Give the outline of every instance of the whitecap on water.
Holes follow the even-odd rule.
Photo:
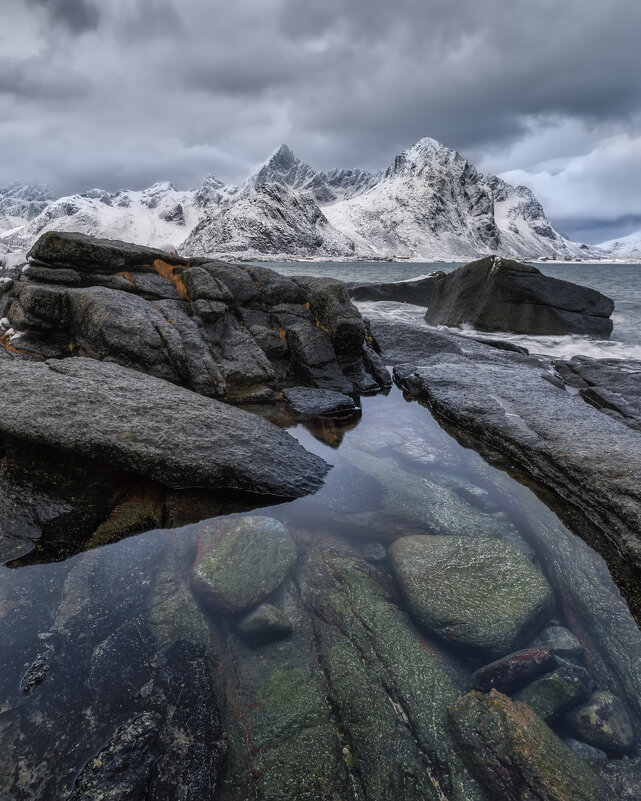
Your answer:
[[[533,353],[568,359],[579,354],[596,358],[641,359],[641,344],[617,339],[617,330],[624,331],[633,324],[628,315],[613,314],[614,330],[612,338],[608,340],[599,340],[580,335],[550,336],[528,336],[509,333],[490,333],[478,331],[469,326],[454,328],[440,326],[436,329],[460,335],[502,341],[508,341],[526,348]],[[422,327],[428,327],[424,321],[425,308],[417,306],[389,301],[380,302],[360,302],[356,304],[365,318],[405,323]]]

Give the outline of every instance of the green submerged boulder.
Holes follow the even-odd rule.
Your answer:
[[[409,610],[422,627],[453,645],[459,645],[475,651],[500,656],[513,651],[552,604],[553,593],[545,577],[516,547],[495,539],[439,536],[409,536],[397,540],[389,550],[391,566]]]
[[[272,518],[260,516],[224,519],[206,523],[200,527],[197,540],[197,556],[191,570],[191,584],[196,594],[210,607],[224,613],[246,612],[259,604],[282,583],[297,558],[296,546],[286,527],[279,521]]]

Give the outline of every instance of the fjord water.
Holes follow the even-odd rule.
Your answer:
[[[362,399],[362,416],[348,420],[297,424],[284,409],[258,410],[289,428],[305,447],[323,456],[333,467],[323,488],[315,495],[255,512],[282,520],[295,535],[301,562],[314,542],[328,542],[328,552],[353,555],[383,588],[392,582],[385,548],[395,539],[412,533],[498,538],[516,547],[543,572],[553,589],[555,602],[538,628],[554,622],[572,629],[585,649],[575,661],[587,670],[596,687],[617,692],[641,731],[641,679],[633,665],[641,663],[641,635],[610,578],[604,561],[568,529],[531,491],[451,437],[424,407],[393,388],[389,393]],[[172,531],[153,530],[57,562],[0,568],[0,635],[4,660],[0,678],[0,703],[3,725],[0,729],[0,797],[13,799],[66,798],[79,770],[133,713],[143,713],[158,691],[150,676],[158,659],[153,649],[192,636],[198,624],[174,600],[168,605],[167,598],[190,596],[188,576],[197,524]],[[222,641],[234,668],[226,677],[228,701],[233,708],[234,675],[263,670],[268,663],[295,674],[298,641],[254,649],[238,646],[238,636],[219,614],[205,613],[213,640]],[[408,631],[425,652],[437,654],[465,693],[471,671],[483,663],[477,654],[453,648],[413,628],[407,618]],[[25,693],[20,683],[40,657],[47,664],[43,679]],[[206,701],[182,687],[179,701],[193,717]],[[351,746],[357,758],[367,745],[355,739]],[[562,721],[552,723],[562,737],[565,733]],[[226,669],[222,656],[217,669]],[[232,737],[230,763],[234,764]]]
[[[641,358],[641,264],[573,263],[559,263],[547,262],[534,265],[546,275],[592,288],[613,299],[616,305],[613,316],[614,330],[609,340],[596,340],[580,336],[526,336],[494,333],[489,336],[498,339],[506,339],[528,348],[531,352],[566,358],[581,354],[601,358]],[[275,269],[288,275],[325,275],[349,282],[386,282],[407,280],[439,270],[447,273],[459,267],[461,263],[375,262],[352,262],[348,263],[328,262],[284,262],[270,265]],[[357,303],[364,317],[381,318],[423,325],[424,308],[392,302]],[[469,329],[458,333],[475,333]]]

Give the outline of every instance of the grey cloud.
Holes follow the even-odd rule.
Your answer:
[[[80,34],[97,28],[100,21],[100,12],[97,6],[86,0],[27,0],[28,4],[42,6],[47,12],[50,20],[53,24],[62,25],[75,34]]]
[[[242,180],[247,170],[285,140],[312,165],[380,167],[420,137],[430,135],[480,161],[491,155],[497,170],[520,166],[501,161],[501,155],[549,120],[574,120],[595,142],[606,128],[635,135],[641,131],[635,115],[641,109],[640,54],[636,39],[641,25],[641,5],[627,0],[564,0],[521,0],[506,7],[505,0],[344,0],[304,3],[299,0],[239,0],[234,5],[217,0],[142,0],[95,5],[89,0],[11,0],[45,8],[50,21],[79,34],[67,43],[70,53],[61,52],[44,29],[41,38],[50,64],[41,72],[56,72],[57,109],[52,113],[42,88],[50,79],[17,70],[0,80],[13,99],[3,110],[16,122],[34,114],[51,135],[38,142],[39,154],[59,185],[72,192],[78,179],[94,184],[134,183],[152,175],[184,185],[209,172],[219,170],[223,179]],[[21,178],[34,161],[25,148],[13,146],[24,158],[0,166],[0,182]],[[78,103],[79,82],[65,66],[66,60],[91,82],[92,91]],[[576,149],[587,147],[583,136],[577,138]]]

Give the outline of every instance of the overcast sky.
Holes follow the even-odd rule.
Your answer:
[[[0,186],[18,180],[47,182],[57,195],[92,188],[139,188],[165,178],[182,187],[197,185],[210,172],[227,181],[240,181],[284,141],[300,156],[317,168],[356,166],[379,169],[420,137],[431,136],[459,150],[478,166],[533,188],[560,231],[591,242],[641,229],[641,2],[635,0],[339,0],[97,0],[0,0]]]

